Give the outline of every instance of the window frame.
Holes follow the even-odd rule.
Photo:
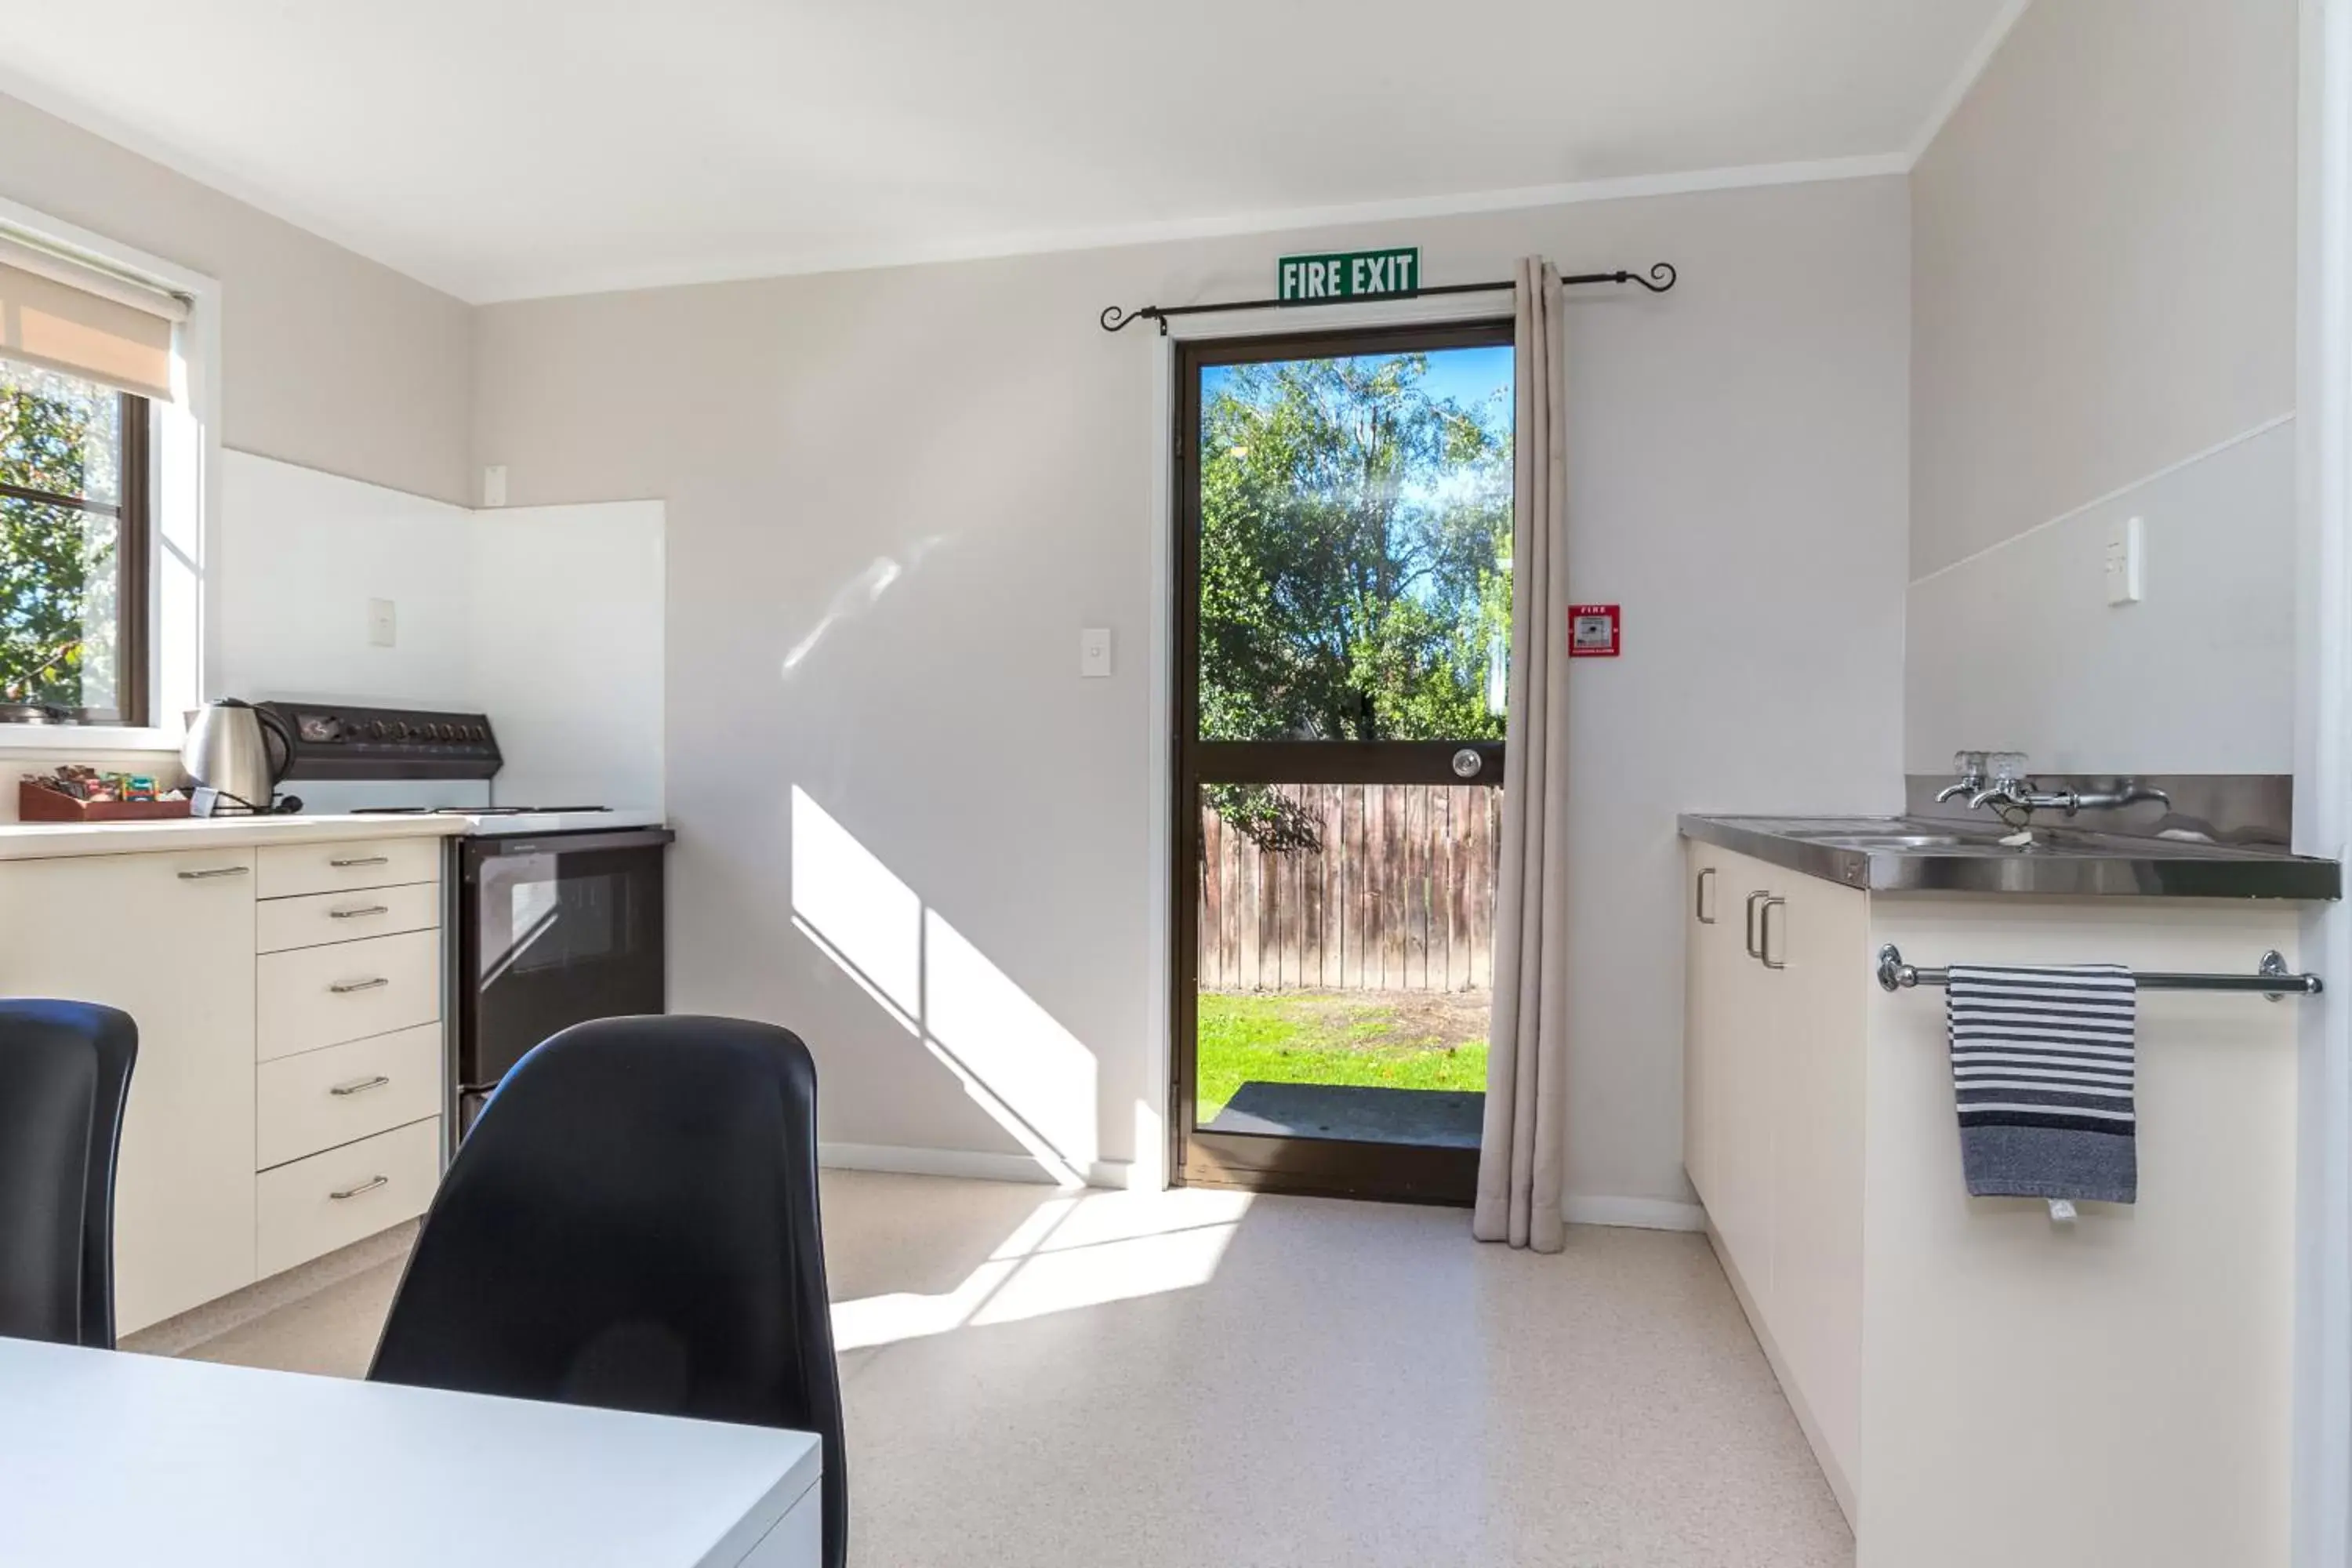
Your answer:
[[[142,730],[149,726],[153,609],[150,589],[153,542],[152,426],[148,398],[118,390],[117,499],[111,502],[42,490],[0,480],[0,497],[112,517],[116,520],[116,664],[119,674],[115,705],[110,709],[74,708],[53,704],[8,704],[46,708],[46,718],[0,718],[0,726],[30,730],[62,724],[83,729]]]

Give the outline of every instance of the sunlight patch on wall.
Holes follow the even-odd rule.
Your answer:
[[[919,1017],[922,1004],[921,902],[918,895],[796,785],[791,795],[791,894],[793,916],[821,935],[823,942],[856,977],[908,1018]]]
[[[1082,1186],[1100,1152],[1097,1058],[1083,1044],[796,784],[791,792],[793,922],[835,963],[957,1077],[968,1093],[1059,1185]]]

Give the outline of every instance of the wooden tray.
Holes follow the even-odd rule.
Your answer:
[[[160,820],[189,817],[192,803],[187,799],[145,802],[84,802],[39,785],[28,780],[19,780],[17,800],[20,821],[100,823],[104,822]]]

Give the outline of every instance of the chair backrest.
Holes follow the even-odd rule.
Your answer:
[[[115,1172],[125,1103],[137,1048],[137,1030],[130,1016],[112,1008],[72,1001],[0,1000],[0,1335],[109,1349],[114,1345],[112,1244]]]
[[[539,1046],[510,1069],[459,1149],[425,1220],[369,1372],[372,1380],[815,1431],[823,1439],[824,1562],[845,1561],[845,1460],[818,1208],[814,1068],[804,1045],[790,1032],[762,1024],[693,1016],[603,1019],[570,1027]]]

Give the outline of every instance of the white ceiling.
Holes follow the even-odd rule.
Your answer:
[[[1904,167],[2025,0],[111,0],[106,5],[0,0],[0,88],[469,300],[1096,244],[1565,200],[1593,182],[1666,179],[1668,185]]]

